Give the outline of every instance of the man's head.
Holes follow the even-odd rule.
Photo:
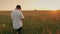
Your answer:
[[[17,9],[21,10],[21,6],[19,5],[17,5],[16,8]]]

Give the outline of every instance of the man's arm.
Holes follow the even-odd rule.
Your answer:
[[[22,12],[20,13],[20,17],[23,21],[24,20],[24,16]]]

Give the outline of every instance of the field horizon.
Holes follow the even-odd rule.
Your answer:
[[[60,13],[60,10],[22,10],[22,12],[32,12],[30,11],[36,12],[38,12],[41,13],[39,12],[44,13],[50,13],[55,11],[59,13]],[[13,11],[11,10],[0,10],[0,15],[11,15],[9,14]]]

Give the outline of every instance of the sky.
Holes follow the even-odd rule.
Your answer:
[[[60,11],[60,0],[0,0],[0,10],[14,10],[16,5],[21,5],[22,6],[22,10],[35,10],[33,9],[42,10],[58,10],[59,9]]]

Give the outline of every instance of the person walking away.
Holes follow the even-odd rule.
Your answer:
[[[21,34],[22,26],[23,26],[22,21],[23,19],[24,21],[24,16],[22,12],[21,11],[21,6],[19,5],[17,5],[15,10],[11,12],[11,18],[13,23],[13,27],[16,31],[18,34]]]

